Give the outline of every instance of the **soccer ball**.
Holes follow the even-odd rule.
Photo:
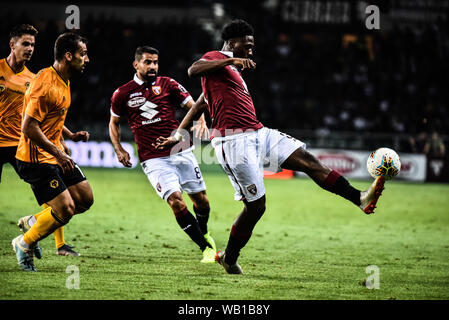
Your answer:
[[[393,178],[400,172],[401,166],[400,158],[397,153],[393,150],[389,148],[380,148],[370,153],[367,162],[367,168],[370,175],[374,178],[381,176],[385,178],[385,180],[389,180]]]

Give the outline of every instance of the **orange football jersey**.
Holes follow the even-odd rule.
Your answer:
[[[38,121],[43,134],[62,151],[64,151],[61,141],[62,132],[67,112],[71,102],[70,87],[70,82],[66,83],[52,66],[41,70],[31,82],[29,89],[25,92],[24,107],[24,113]],[[56,158],[36,145],[21,132],[16,158],[24,162],[57,164]]]
[[[9,147],[18,145],[21,132],[21,126],[23,107],[24,95],[26,90],[35,74],[31,72],[25,67],[21,72],[15,73],[8,64],[6,59],[1,59],[0,62],[0,147]]]

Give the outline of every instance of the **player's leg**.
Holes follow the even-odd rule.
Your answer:
[[[217,253],[217,260],[224,268],[229,273],[241,274],[242,270],[237,262],[241,250],[248,242],[252,236],[252,232],[255,226],[265,212],[265,189],[263,179],[262,159],[261,154],[263,147],[259,133],[255,133],[235,139],[231,141],[224,141],[220,143],[213,143],[216,156],[222,167],[227,174],[236,192],[234,198],[236,200],[243,200],[244,206],[243,210],[236,218],[232,226],[227,246],[224,252]]]
[[[13,246],[20,266],[25,270],[35,271],[33,259],[33,249],[39,240],[44,238],[69,221],[75,212],[75,208],[73,200],[59,173],[60,169],[57,165],[27,163],[18,161],[18,166],[21,177],[30,184],[37,200],[40,206],[45,202],[50,206],[42,211],[39,217],[29,230],[22,235],[17,237],[13,240]]]
[[[253,230],[257,223],[263,215],[266,209],[265,205],[266,199],[265,195],[260,198],[251,202],[244,200],[244,209],[238,216],[233,223],[229,237],[227,246],[224,252],[220,252],[217,256],[217,260],[225,269],[228,273],[241,274],[243,269],[238,265],[237,260],[240,254],[241,249],[246,246],[252,235]]]
[[[75,212],[75,206],[67,189],[48,202],[49,208],[45,209],[28,231],[14,239],[12,244],[18,260],[19,264],[23,270],[30,271],[36,271],[33,260],[33,248],[39,241],[45,238],[63,225],[67,224]]]
[[[208,246],[202,251],[203,255],[202,263],[215,263],[216,247],[215,241],[208,230],[208,222],[210,214],[210,206],[208,198],[206,194],[206,187],[200,168],[196,159],[192,152],[183,152],[171,156],[170,159],[171,167],[175,170],[181,187],[190,197],[193,203],[193,210],[194,210],[200,231],[208,244]]]
[[[93,204],[93,193],[90,185],[86,178],[78,166],[75,166],[75,170],[68,174],[62,176],[63,179],[74,202],[75,206],[75,214],[83,213],[89,209]],[[64,236],[64,231],[63,226],[54,232],[55,241],[57,250],[56,253],[63,256],[80,256],[80,253],[76,252],[73,247],[65,243]]]
[[[24,233],[29,230],[34,223],[36,223],[37,219],[42,215],[49,206],[45,203],[42,206],[42,211],[33,215],[29,216],[26,216],[19,219],[18,224],[19,227]],[[55,240],[56,247],[57,249],[65,244],[64,237],[64,229],[65,228],[61,227],[57,229],[56,229],[54,233],[53,233]],[[37,244],[34,252],[36,257],[40,259],[40,257],[43,253],[39,252],[41,250],[39,245]]]
[[[190,193],[189,196],[193,203],[193,207],[200,230],[210,247],[206,247],[203,251],[203,258],[200,262],[207,263],[215,263],[216,250],[217,250],[215,241],[208,230],[208,222],[210,214],[210,208],[209,201],[206,194],[205,190],[199,192],[195,193]]]
[[[198,221],[200,229],[204,235],[208,233],[208,226],[207,226],[210,214],[210,206],[208,198],[205,190],[189,195],[193,203],[193,209],[195,213],[197,221]]]
[[[353,187],[347,180],[347,179],[338,172],[327,167],[308,151],[302,148],[298,148],[282,163],[281,167],[285,169],[304,172],[316,182],[321,187],[326,190],[334,193],[350,201],[361,208],[367,214],[374,212],[375,205],[384,187],[384,179],[376,179],[368,190],[363,192]]]
[[[210,213],[210,206],[206,191],[206,186],[199,166],[193,152],[184,152],[172,156],[170,160],[177,174],[181,188],[189,195],[193,203],[193,209],[194,211],[201,230],[204,235],[208,234],[208,229],[207,225]]]
[[[62,175],[62,179],[67,186],[73,200],[75,204],[75,214],[82,213],[86,211],[92,206],[94,201],[92,189],[86,177],[79,167],[79,166],[75,164],[75,168],[72,172]]]
[[[179,181],[179,177],[177,165],[173,163],[171,157],[165,157],[163,158],[156,158],[147,160],[141,163],[142,168],[148,179],[155,190],[160,197],[167,202],[174,214],[178,224],[181,228],[199,247],[203,251],[208,247],[210,247],[199,227],[198,221],[187,208],[187,206],[182,196],[182,188]]]
[[[175,191],[169,195],[166,201],[172,210],[175,216],[176,220],[178,224],[181,228],[191,239],[191,240],[197,244],[201,251],[204,251],[207,247],[211,247],[204,237],[203,233],[201,231],[197,220],[187,208],[186,204],[182,196],[180,191]]]
[[[94,201],[93,194],[91,187],[88,181],[84,179],[84,181],[78,183],[74,185],[69,186],[68,189],[74,201],[75,205],[75,214],[82,213],[86,211],[92,206]]]

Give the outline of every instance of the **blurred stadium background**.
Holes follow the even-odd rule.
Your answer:
[[[170,76],[184,85],[195,99],[200,93],[201,87],[198,79],[188,79],[186,69],[205,52],[221,48],[220,30],[224,23],[235,17],[244,18],[255,27],[257,71],[244,74],[255,103],[259,119],[268,127],[277,128],[308,143],[309,147],[327,150],[360,150],[365,153],[385,145],[394,149],[400,154],[421,154],[419,157],[404,158],[402,177],[423,181],[449,181],[448,159],[449,127],[449,94],[447,87],[449,80],[449,56],[448,1],[415,0],[377,1],[344,1],[306,0],[222,1],[203,0],[151,2],[126,1],[126,6],[118,2],[78,4],[80,11],[80,33],[89,39],[89,54],[91,62],[85,76],[72,80],[72,105],[67,122],[68,127],[76,130],[87,129],[94,141],[109,141],[108,128],[110,96],[117,87],[132,78],[134,70],[131,65],[135,48],[145,43],[160,49],[160,74]],[[39,29],[35,53],[28,68],[34,72],[53,63],[52,47],[57,35],[66,30],[66,7],[70,4],[54,1],[25,2],[3,4],[0,16],[0,57],[9,55],[8,32],[17,23],[31,23]],[[338,167],[351,177],[351,171],[366,167],[349,152],[343,156],[327,157],[329,164]],[[380,10],[380,29],[368,30],[365,24],[367,5],[376,4]],[[123,141],[133,141],[131,133],[125,124],[123,135]],[[86,165],[99,165],[87,160],[81,160]],[[105,150],[101,152],[100,159],[104,158]]]

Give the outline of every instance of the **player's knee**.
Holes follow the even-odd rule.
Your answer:
[[[261,216],[263,215],[266,210],[266,207],[265,203],[260,203],[262,204],[258,204],[258,206],[256,208],[257,213]]]
[[[194,202],[196,208],[203,211],[208,210],[210,210],[210,206],[208,198],[206,194],[204,193],[205,194],[201,194],[197,201]]]
[[[53,206],[53,210],[63,218],[63,220],[64,220],[68,222],[76,212],[76,208],[74,202],[72,201],[65,201],[65,202],[61,204],[58,208],[54,208]]]
[[[82,213],[86,211],[92,206],[94,202],[93,196],[91,193],[90,195],[86,195],[76,206],[78,213]]]
[[[253,213],[259,217],[263,215],[266,209],[265,198],[266,197],[263,197],[253,202],[248,203],[246,206],[248,211]]]
[[[181,195],[176,193],[173,193],[167,200],[167,201],[169,205],[172,209],[174,213],[177,213],[183,211],[186,207],[186,205]]]

